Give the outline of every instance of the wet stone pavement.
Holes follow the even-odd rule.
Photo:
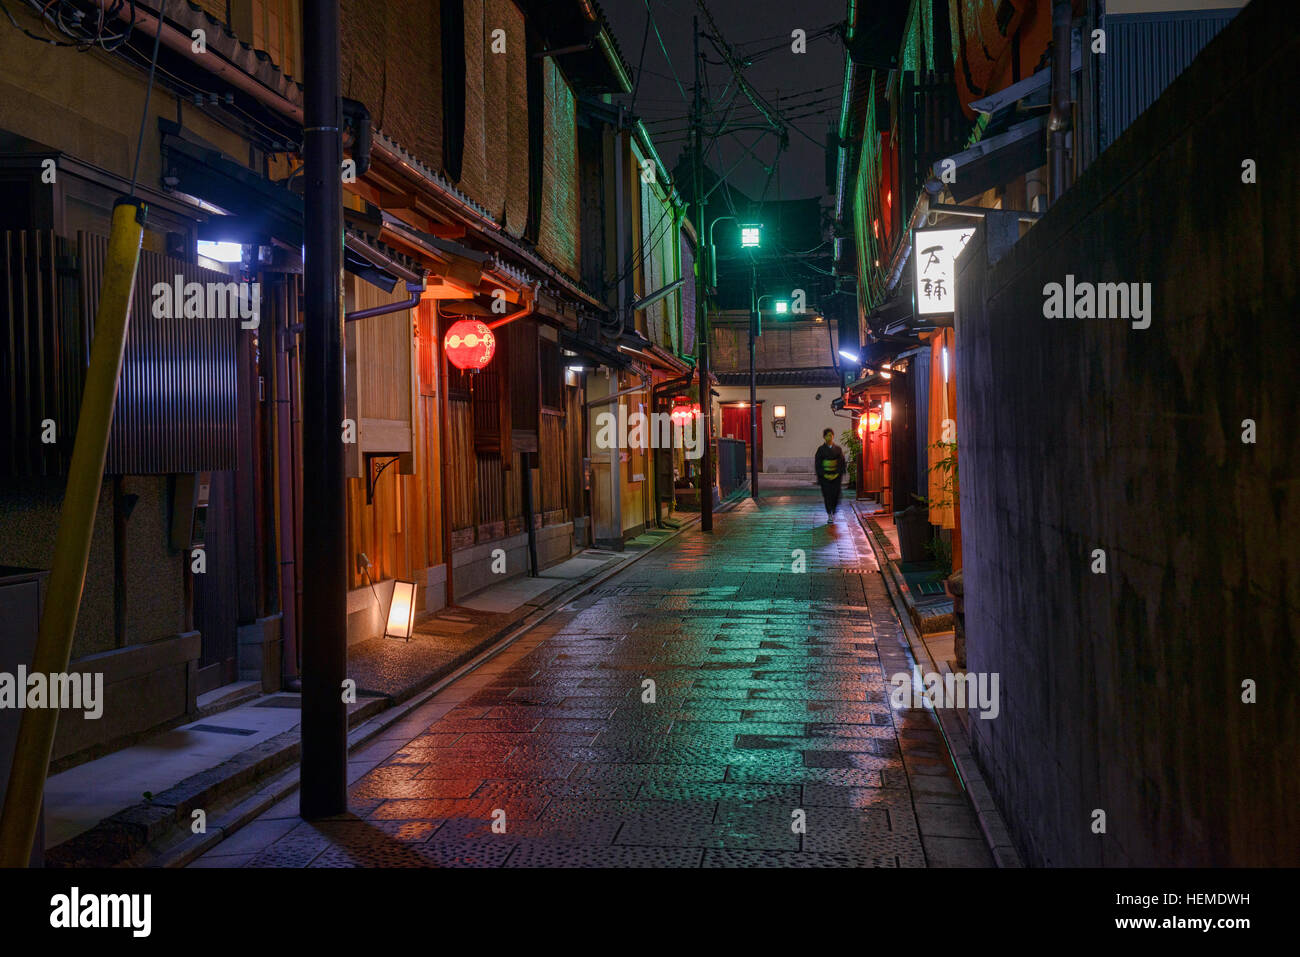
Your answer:
[[[987,866],[993,865],[931,713],[890,708],[887,675],[911,669],[912,659],[863,532],[846,507],[829,527],[815,490],[784,490],[717,516],[712,538],[692,527],[534,628],[510,648],[433,699],[434,710],[406,719],[356,755],[348,816],[310,824],[299,820],[294,796],[209,851],[197,866],[391,866],[868,867]],[[803,552],[807,570],[794,571],[798,549]]]

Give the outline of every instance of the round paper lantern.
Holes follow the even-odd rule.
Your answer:
[[[674,401],[670,416],[672,421],[683,426],[694,416],[700,414],[700,408],[699,403],[693,403],[684,397],[677,397]]]
[[[449,328],[444,338],[444,347],[448,360],[460,370],[479,371],[486,367],[494,355],[496,344],[495,336],[489,327],[481,321],[468,319],[458,321]]]

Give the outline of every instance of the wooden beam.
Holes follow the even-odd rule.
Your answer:
[[[414,194],[409,192],[396,192],[384,190],[378,190],[380,200],[379,205],[386,210],[411,210],[415,209],[416,198]]]

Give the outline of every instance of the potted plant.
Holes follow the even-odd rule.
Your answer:
[[[847,481],[855,488],[857,487],[857,477],[859,464],[862,453],[862,445],[856,431],[852,429],[847,429],[840,434],[840,442],[845,452],[847,477]]]

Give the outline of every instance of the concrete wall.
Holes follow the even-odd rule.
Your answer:
[[[1300,43],[1288,5],[1255,0],[1024,238],[991,267],[983,233],[959,258],[957,338],[958,422],[969,668],[1001,674],[1001,716],[971,722],[974,750],[1027,861],[1047,865],[1293,865],[1300,842],[1300,700],[1295,693],[1300,615],[1300,451],[1294,420],[1300,401],[1297,267],[1300,165],[1289,128],[1300,86]],[[1151,282],[1154,301],[1150,328],[1136,330],[1124,319],[1045,319],[1043,286],[1071,274],[1079,281]],[[1242,160],[1258,163],[1258,184],[1242,184]],[[1242,443],[1243,419],[1257,422],[1256,444]],[[1258,704],[1243,703],[1242,682],[1257,682]],[[1106,574],[1092,573],[1094,548],[1106,551]],[[1106,833],[1092,832],[1095,808],[1106,812]]]
[[[51,567],[65,480],[61,478],[11,479],[0,481],[0,564],[46,570]],[[113,502],[112,482],[104,482],[97,508],[88,565],[74,637],[73,658],[115,649],[114,604]]]
[[[106,703],[102,717],[94,721],[70,714],[60,720],[53,757],[58,761],[96,754],[127,742],[151,728],[185,718],[194,708],[192,670],[200,656],[198,634],[185,632],[184,557],[168,546],[169,499],[166,476],[124,477],[122,493],[140,496],[126,524],[125,631],[120,644],[115,632],[113,495],[111,480],[104,483],[98,507],[69,670],[105,674]],[[0,564],[50,569],[62,498],[63,479],[10,480],[0,484]]]
[[[834,416],[829,403],[839,395],[837,387],[770,387],[758,386],[757,397],[763,404],[762,430],[763,468],[765,472],[783,472],[812,473],[815,450],[822,442],[821,431],[828,427],[835,429],[837,444],[841,432],[849,426],[849,418]],[[749,401],[749,386],[718,386],[719,402]],[[786,405],[786,434],[782,437],[775,436],[772,426],[773,408],[778,405]],[[747,442],[749,435],[736,436]]]

